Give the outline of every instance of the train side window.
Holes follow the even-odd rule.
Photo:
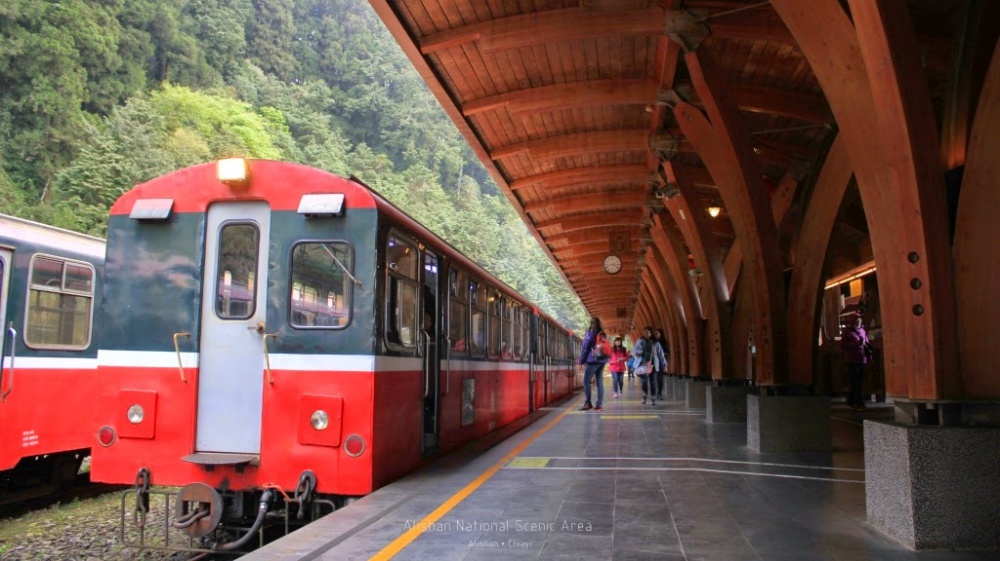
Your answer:
[[[449,315],[449,334],[452,354],[464,354],[468,351],[467,340],[469,285],[467,274],[463,271],[451,269],[449,275],[450,310]]]
[[[471,323],[471,337],[470,346],[472,355],[481,357],[484,356],[486,348],[486,327],[485,323],[486,317],[485,309],[486,303],[486,288],[481,282],[475,281],[470,281],[470,287],[472,300],[471,303],[472,312]]]
[[[254,315],[256,306],[256,294],[255,277],[259,252],[259,230],[255,224],[241,223],[231,223],[223,226],[220,232],[217,270],[218,274],[216,285],[216,315],[222,319],[248,319]]]
[[[511,351],[510,356],[504,357],[507,359],[520,360],[521,356],[521,342],[520,338],[521,322],[521,312],[520,305],[515,302],[508,302],[504,318],[504,332],[508,347]]]
[[[301,242],[294,246],[291,259],[291,293],[289,297],[290,323],[295,328],[316,328],[339,329],[346,327],[350,321],[352,305],[352,282],[347,273],[353,271],[353,250],[346,242],[329,241],[325,242]]]
[[[418,260],[418,252],[413,243],[395,234],[390,234],[387,241],[386,266],[388,277],[386,292],[388,300],[387,311],[386,340],[389,345],[407,348],[416,348],[417,344],[418,295],[419,287],[417,282]]]
[[[493,359],[500,359],[501,349],[501,321],[503,307],[502,304],[503,301],[498,292],[489,291],[488,302],[488,356]],[[504,351],[509,355],[509,349],[505,348]]]
[[[91,338],[95,271],[91,264],[35,254],[32,258],[29,275],[30,281],[24,339],[27,346],[34,348],[69,349],[84,349],[89,346]]]

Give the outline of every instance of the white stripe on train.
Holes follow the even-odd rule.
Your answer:
[[[389,371],[414,371],[422,368],[423,358],[362,355],[304,354],[285,354],[275,353],[270,355],[270,367],[276,370],[309,371],[328,371],[332,370],[352,372]],[[108,367],[167,368],[176,368],[178,364],[177,353],[152,351],[122,351],[100,350],[96,361],[97,365]],[[517,362],[500,362],[465,360],[441,361],[441,369],[446,370],[450,366],[451,370],[466,371],[490,371],[494,370],[509,371],[528,370],[528,364]],[[197,368],[199,353],[181,353],[181,364],[186,368]],[[94,361],[94,359],[32,359],[46,361],[84,360]],[[49,367],[67,368],[66,363],[51,362]],[[554,370],[567,370],[571,365],[555,365]],[[16,365],[20,368],[22,359],[17,359]]]

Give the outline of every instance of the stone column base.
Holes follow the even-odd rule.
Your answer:
[[[868,420],[864,422],[864,443],[866,478],[866,501],[868,522],[913,549],[1000,549],[1000,440],[1000,428],[920,426]]]
[[[747,423],[747,386],[719,386],[711,385],[706,388],[706,420],[711,423]]]
[[[673,378],[671,385],[673,393],[674,399],[679,400],[686,400],[686,381],[691,377],[678,377]]]
[[[693,378],[685,380],[685,389],[686,403],[687,407],[700,408],[706,407],[706,388],[711,384],[707,381],[698,380]]]
[[[759,453],[816,452],[829,452],[832,446],[831,435],[829,398],[810,396],[774,396],[747,394],[747,444],[750,449]]]

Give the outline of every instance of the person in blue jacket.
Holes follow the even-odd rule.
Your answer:
[[[578,363],[585,366],[584,381],[585,404],[579,409],[583,411],[589,410],[602,411],[603,397],[604,396],[602,372],[610,357],[606,356],[599,356],[595,348],[599,337],[604,335],[600,320],[596,316],[591,319],[590,326],[583,339],[581,346],[581,352]],[[596,406],[592,404],[591,380],[596,378],[597,398]]]

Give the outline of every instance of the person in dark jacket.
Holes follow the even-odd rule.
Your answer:
[[[602,376],[603,370],[610,357],[606,356],[598,357],[595,348],[599,336],[605,336],[599,318],[592,317],[590,326],[583,339],[581,346],[581,352],[578,363],[585,366],[584,382],[585,403],[581,410],[589,410],[602,411],[603,396],[604,392]],[[591,384],[591,380],[596,378],[597,398],[596,406],[592,404]]]
[[[658,392],[658,396],[662,401],[664,389],[666,372],[668,365],[668,361],[670,354],[670,348],[662,328],[656,328],[656,340],[659,347],[657,351],[660,365],[657,372]]]
[[[862,394],[865,366],[869,361],[870,346],[861,316],[855,314],[848,319],[848,323],[844,328],[841,335],[841,347],[843,355],[843,359],[847,369],[850,385],[847,401],[848,406],[857,410],[862,410],[866,408],[863,402]]]

